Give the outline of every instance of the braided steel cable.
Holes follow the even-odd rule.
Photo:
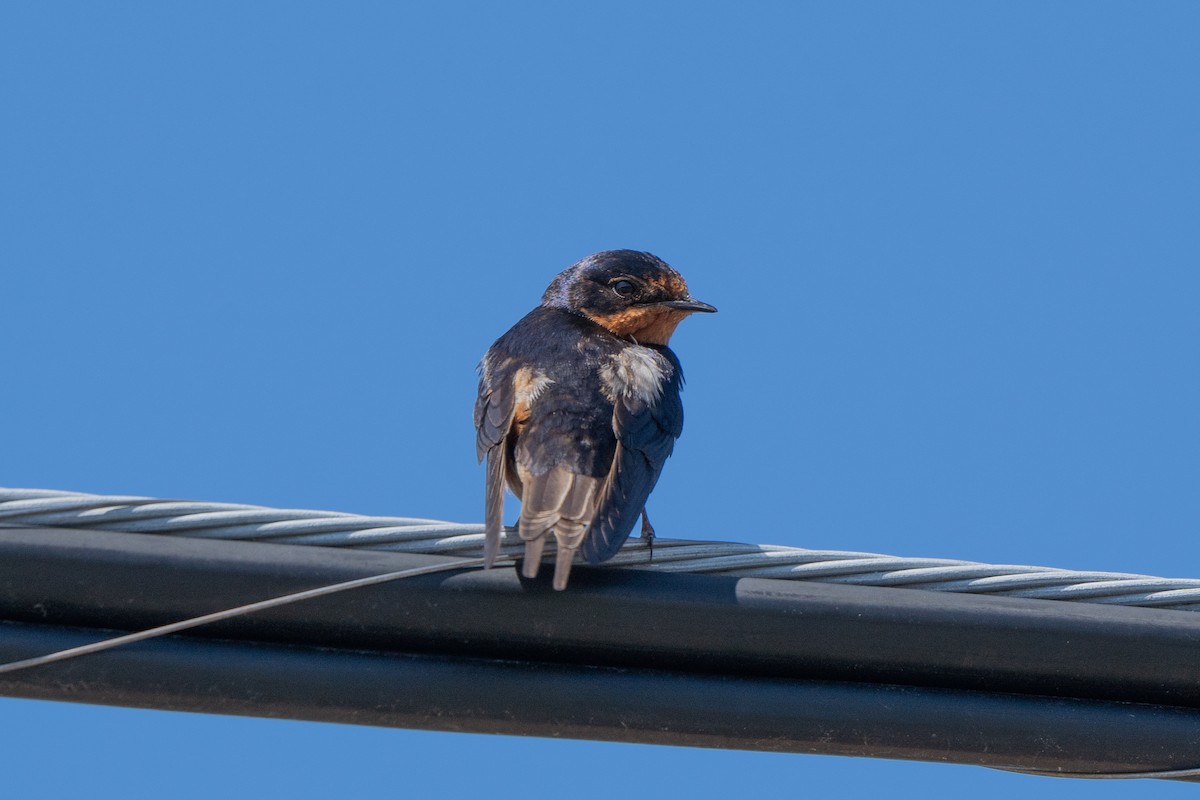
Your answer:
[[[811,581],[1200,611],[1200,579],[1171,579],[1124,573],[1076,571],[1034,566],[985,564],[951,559],[901,557],[869,553],[733,543],[656,538],[652,563],[648,563],[647,542],[632,539],[609,564],[648,570]],[[0,526],[44,526],[192,537],[476,557],[482,552],[483,526],[417,518],[364,516],[339,512],[269,508],[237,504],[165,500],[135,496],[107,496],[51,490],[0,488]],[[513,558],[519,556],[524,546],[509,535],[502,551]]]

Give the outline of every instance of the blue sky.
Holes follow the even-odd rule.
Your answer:
[[[659,534],[1195,577],[1200,508],[1200,51],[1194,43],[1200,12],[1193,3],[965,3],[557,4],[7,4],[0,11],[0,413],[0,484],[479,521],[483,496],[470,419],[478,357],[570,262],[601,248],[646,248],[676,265],[719,314],[686,321],[673,342],[688,375],[686,431],[650,503]],[[977,797],[1176,796],[1184,785],[1069,783],[956,766],[411,732],[0,700],[0,766],[13,796],[255,796],[273,788],[297,798],[423,790],[527,797],[510,775],[532,760],[574,797],[888,792],[899,797],[970,791]]]

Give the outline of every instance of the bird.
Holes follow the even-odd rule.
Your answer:
[[[565,590],[577,551],[589,563],[601,563],[616,554],[641,516],[643,538],[655,535],[644,506],[682,430],[682,367],[667,343],[681,320],[694,313],[716,313],[716,307],[693,298],[681,274],[648,251],[610,250],[589,255],[556,275],[538,305],[491,345],[479,365],[479,385],[474,410],[478,461],[485,461],[485,567],[494,565],[502,535],[505,485],[522,503],[516,531],[525,543],[522,576],[536,579],[547,540],[552,534],[557,544],[553,588]]]

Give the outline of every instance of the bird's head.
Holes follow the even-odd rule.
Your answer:
[[[541,305],[567,310],[588,318],[619,336],[632,338],[640,343],[665,345],[681,320],[694,312],[715,312],[717,308],[692,298],[684,278],[665,262],[649,253],[629,250],[602,251],[581,260],[558,275],[546,290]]]

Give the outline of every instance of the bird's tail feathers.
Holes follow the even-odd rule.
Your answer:
[[[487,457],[485,504],[485,535],[484,550],[485,568],[492,567],[498,554],[503,527],[503,517],[505,482],[505,456],[503,446],[498,446],[489,451]]]

